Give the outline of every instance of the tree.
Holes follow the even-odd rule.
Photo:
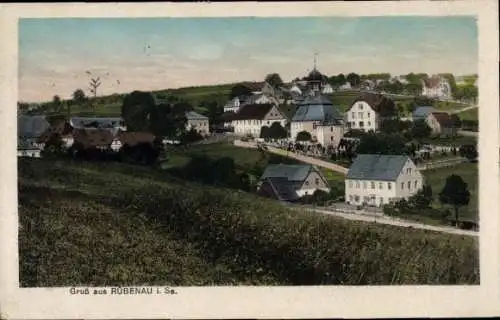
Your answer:
[[[418,141],[420,141],[430,136],[432,132],[432,130],[426,122],[425,120],[417,120],[412,123],[412,125],[410,131],[411,136]]]
[[[278,122],[273,122],[269,128],[269,138],[274,139],[282,139],[287,138],[288,134],[286,128],[285,128]]]
[[[346,78],[346,80],[352,85],[350,86],[356,87],[360,85],[361,79],[359,75],[355,73],[349,73]]]
[[[207,115],[209,119],[209,123],[214,126],[216,126],[223,122],[222,116],[224,112],[223,106],[218,104],[216,101],[212,101],[208,102],[204,102],[199,105],[207,109]]]
[[[311,141],[312,139],[312,137],[310,133],[306,131],[302,131],[298,133],[297,132],[296,141],[304,141],[302,142]]]
[[[94,96],[95,98],[97,95],[97,89],[100,87],[101,83],[100,77],[95,78],[93,77],[92,77],[89,82],[89,85],[90,91]]]
[[[361,137],[359,144],[356,149],[356,153],[361,154],[373,154],[396,155],[409,154],[405,139],[399,134],[377,134],[370,132]]]
[[[283,84],[283,81],[279,74],[275,73],[270,73],[272,74],[268,74],[265,79],[265,82],[269,83],[272,87],[277,88]]]
[[[72,96],[74,104],[79,104],[81,105],[85,103],[87,99],[87,98],[83,90],[82,89],[78,89],[74,91]]]
[[[406,121],[402,121],[398,119],[394,119],[388,118],[389,119],[384,119],[381,123],[380,132],[388,134],[402,132],[408,130],[410,127],[410,123]]]
[[[230,97],[230,99],[237,97],[249,95],[252,93],[251,89],[246,86],[242,84],[237,84],[231,88]]]
[[[144,131],[150,129],[150,122],[152,115],[155,111],[155,98],[151,93],[147,92],[138,91],[134,91],[126,96],[123,102],[121,111],[121,115],[129,131]],[[155,116],[159,116],[156,113]]]
[[[477,147],[474,145],[463,145],[459,148],[459,152],[461,156],[467,158],[470,162],[477,160],[478,154]]]
[[[424,209],[429,208],[433,198],[433,194],[432,189],[430,185],[424,185],[422,189],[421,189],[414,195],[409,199],[410,204],[416,208],[419,209]]]
[[[61,98],[57,95],[55,95],[52,100],[52,107],[55,112],[59,112],[61,110],[62,104]]]
[[[439,196],[440,203],[447,205],[451,205],[454,209],[455,213],[455,222],[458,227],[459,223],[459,208],[462,206],[468,206],[470,199],[470,194],[467,183],[463,180],[461,176],[455,175],[453,174],[446,178],[445,184]]]
[[[262,126],[261,128],[260,135],[259,137],[263,139],[265,139],[265,140],[270,138],[270,128],[266,126]]]
[[[180,140],[183,145],[188,144],[203,140],[203,136],[197,131],[193,128],[188,131],[183,133]]]

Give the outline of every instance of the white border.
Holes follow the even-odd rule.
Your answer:
[[[474,1],[336,2],[284,3],[220,3],[176,4],[169,3],[99,4],[58,4],[0,5],[0,28],[2,43],[0,51],[0,151],[1,202],[0,229],[1,240],[0,309],[3,317],[10,319],[55,319],[78,318],[92,319],[113,318],[328,318],[345,318],[491,316],[500,314],[499,215],[499,153],[498,28],[498,4],[496,0],[478,0]],[[480,129],[479,148],[481,159],[479,173],[481,225],[480,246],[481,286],[437,286],[347,287],[335,286],[313,287],[186,287],[177,289],[181,293],[171,297],[156,296],[69,296],[67,288],[53,289],[18,289],[16,155],[17,52],[17,18],[22,17],[152,17],[173,16],[177,17],[200,16],[329,16],[418,15],[438,16],[453,15],[477,15],[479,28],[479,79]]]

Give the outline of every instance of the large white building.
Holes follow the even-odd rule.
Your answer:
[[[313,141],[319,143],[325,147],[330,146],[337,146],[344,133],[344,118],[336,107],[334,107],[331,101],[327,98],[321,95],[307,96],[304,101],[299,105],[291,121],[290,129],[291,135],[291,139],[295,140],[299,132],[305,131],[309,133]]]
[[[444,100],[452,98],[452,93],[450,83],[443,77],[437,75],[433,75],[433,76],[427,79],[422,80],[422,95],[431,98],[442,99]]]
[[[266,126],[269,127],[275,122],[279,122],[284,128],[287,121],[286,117],[280,109],[275,104],[253,104],[242,106],[232,119],[231,125],[234,129],[234,133],[240,135],[250,135],[254,137],[259,137],[262,127]]]
[[[395,115],[396,109],[394,102],[390,99],[380,94],[364,93],[354,100],[350,107],[346,112],[346,116],[347,126],[351,129],[361,130],[366,132],[369,131],[378,131],[383,119],[392,115]]]
[[[384,155],[362,154],[357,156],[349,169],[345,182],[345,200],[347,204],[356,205],[381,206],[403,198],[407,199],[418,192],[423,186],[423,177],[413,161],[408,156],[402,155]]]

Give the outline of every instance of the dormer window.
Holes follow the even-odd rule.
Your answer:
[[[364,104],[360,103],[358,105],[359,110],[363,110],[363,105]]]

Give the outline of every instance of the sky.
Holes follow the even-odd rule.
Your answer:
[[[435,73],[450,72],[456,75],[477,73],[478,61],[477,25],[474,17],[386,17],[287,17],[277,18],[242,17],[220,18],[63,18],[19,19],[19,100],[27,102],[46,101],[57,95],[68,99],[75,89],[81,88],[88,94],[89,71],[95,76],[100,76],[102,83],[98,94],[124,93],[134,90],[153,90],[244,81],[262,81],[267,74],[277,72],[286,81],[306,75],[312,69],[315,52],[317,55],[317,67],[320,72],[329,75],[352,72],[363,73],[387,72],[396,75],[417,72]]]

